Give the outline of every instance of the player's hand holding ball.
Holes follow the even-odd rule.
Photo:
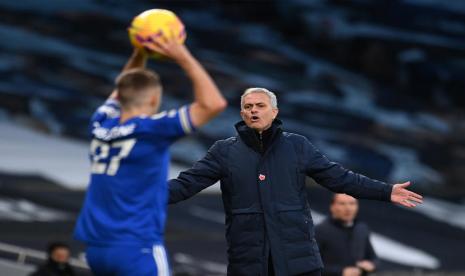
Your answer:
[[[154,9],[143,12],[134,18],[129,29],[129,37],[131,42],[135,48],[143,50],[148,56],[155,58],[160,58],[167,57],[173,59],[178,62],[180,62],[189,56],[189,52],[183,44],[186,38],[186,32],[183,24],[173,12],[161,9]]]
[[[179,63],[183,63],[187,59],[189,58],[190,54],[187,48],[182,44],[177,43],[175,39],[169,38],[157,37],[153,37],[151,41],[147,41],[142,43],[146,50],[153,55],[153,53],[158,54],[164,57],[170,58]]]

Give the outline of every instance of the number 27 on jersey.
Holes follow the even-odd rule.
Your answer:
[[[90,148],[91,158],[91,172],[95,174],[106,174],[112,176],[116,175],[120,165],[121,160],[129,155],[136,142],[136,139],[131,139],[123,140],[116,142],[110,144],[93,138]],[[113,156],[109,158],[111,149],[119,149],[118,153]]]

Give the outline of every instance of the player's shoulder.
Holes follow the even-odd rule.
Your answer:
[[[182,106],[177,108],[172,108],[168,110],[164,110],[153,115],[147,117],[148,119],[155,120],[160,120],[172,118],[175,118],[182,115],[187,115],[188,113],[189,106],[187,105]]]
[[[97,114],[103,114],[107,116],[109,118],[114,118],[120,116],[120,105],[118,101],[114,99],[107,99],[104,104],[98,107],[96,111]]]
[[[155,122],[163,122],[163,120],[176,117],[179,111],[179,109],[172,109],[168,111],[165,110],[150,116],[144,116],[143,119],[146,119]]]
[[[165,131],[169,131],[172,127],[168,115],[168,111],[163,111],[156,114],[148,116],[149,115],[142,115],[135,118],[135,122],[137,122],[138,128],[139,131],[144,132],[149,132],[164,133]]]
[[[148,123],[162,126],[163,127],[177,127],[178,125],[182,128],[185,133],[192,133],[195,129],[191,121],[189,113],[188,106],[182,106],[182,107],[165,111],[160,112],[151,116],[145,118]]]

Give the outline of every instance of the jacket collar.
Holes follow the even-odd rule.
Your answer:
[[[267,130],[263,131],[261,137],[258,132],[251,128],[246,125],[244,121],[241,121],[235,124],[235,127],[240,137],[246,145],[250,147],[256,151],[262,154],[266,152],[266,151],[271,145],[274,141],[282,132],[282,121],[278,119],[274,119],[271,126]]]

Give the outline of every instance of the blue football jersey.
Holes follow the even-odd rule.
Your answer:
[[[114,100],[108,100],[105,104],[98,108],[91,120],[90,126],[91,140],[90,151],[91,171],[90,182],[82,209],[75,228],[75,238],[91,245],[135,245],[150,246],[163,242],[168,193],[167,184],[167,178],[170,159],[169,146],[177,139],[191,132],[193,128],[187,106],[167,112],[162,112],[152,116],[142,116],[132,118],[120,124],[120,110],[118,102]]]

